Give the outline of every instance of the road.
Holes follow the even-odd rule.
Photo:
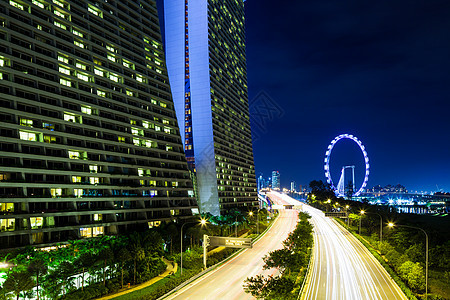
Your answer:
[[[245,278],[262,274],[267,275],[276,273],[276,269],[262,270],[264,264],[262,259],[268,252],[282,248],[282,241],[286,239],[289,233],[294,230],[298,219],[298,213],[293,210],[282,210],[278,218],[273,225],[263,237],[253,245],[253,248],[244,250],[240,255],[227,262],[218,268],[206,274],[197,280],[188,285],[176,293],[165,299],[181,299],[185,300],[190,299],[225,299],[229,300],[236,299],[254,299],[251,295],[244,292],[243,287]]]
[[[304,293],[302,299],[353,299],[357,300],[370,299],[407,299],[396,283],[391,278],[381,265],[359,241],[354,236],[332,219],[324,216],[323,212],[306,205],[302,208],[312,216],[311,220],[314,226],[314,257],[311,271],[311,276]]]

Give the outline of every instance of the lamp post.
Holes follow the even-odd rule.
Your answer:
[[[406,225],[397,225],[391,222],[387,225],[391,228],[393,228],[395,226],[404,227],[408,228],[417,229],[421,231],[425,234],[426,240],[426,266],[425,283],[426,287],[425,288],[425,299],[427,299],[427,295],[428,277],[428,236],[426,232],[426,231],[419,227],[410,226]]]
[[[257,209],[257,221],[256,223],[257,235],[259,235],[259,213],[260,209]],[[253,212],[251,210],[249,213],[250,218],[251,217],[253,216]]]
[[[365,211],[363,210],[361,210],[360,213],[361,215],[359,219],[359,234],[361,234],[361,221],[363,214],[364,216]]]
[[[183,227],[187,224],[198,223],[196,222],[187,222],[183,224],[182,223],[181,230],[181,241],[180,264],[181,275],[182,275],[183,269]],[[201,226],[205,225],[206,224],[206,220],[205,219],[201,219],[200,222]]]
[[[349,227],[349,215],[348,211],[350,207],[351,206],[347,205],[344,207],[346,208],[347,220],[347,227]]]

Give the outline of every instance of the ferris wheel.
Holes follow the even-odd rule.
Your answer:
[[[354,136],[349,134],[342,134],[333,139],[328,148],[325,155],[324,166],[325,174],[327,181],[330,185],[332,189],[338,197],[345,197],[345,169],[352,168],[353,172],[353,192],[352,196],[359,196],[363,191],[366,186],[368,181],[369,171],[369,159],[365,148],[360,140]],[[337,187],[334,186],[331,176],[329,163],[332,150],[336,143],[343,139],[349,139],[355,142],[359,147],[364,157],[365,167],[365,176],[360,188],[356,191],[355,187],[354,174],[354,166],[343,166],[341,172],[341,176]]]

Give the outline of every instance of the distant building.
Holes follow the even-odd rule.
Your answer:
[[[295,181],[291,181],[290,185],[290,189],[292,192],[296,191],[296,185]]]
[[[273,171],[272,174],[272,189],[280,189],[280,175],[279,171]]]
[[[268,187],[268,181],[265,180],[262,174],[258,177],[257,182],[257,189],[258,191],[264,188]]]

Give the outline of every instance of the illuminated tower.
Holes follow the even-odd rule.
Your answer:
[[[280,183],[280,175],[279,171],[273,171],[272,174],[272,189],[279,189],[281,188]]]
[[[0,242],[1,249],[32,244],[45,244],[83,237],[88,237],[156,226],[162,221],[191,216],[197,207],[171,96],[164,56],[156,6],[153,0],[128,1],[122,0],[95,1],[63,0],[0,1]]]
[[[227,1],[223,0],[164,0],[165,28],[165,47],[168,70],[175,107],[181,130],[184,134],[182,138],[190,166],[196,172],[199,206],[202,211],[212,213],[216,215],[231,208],[257,205],[256,185],[248,104],[244,24],[244,4],[242,0]]]

